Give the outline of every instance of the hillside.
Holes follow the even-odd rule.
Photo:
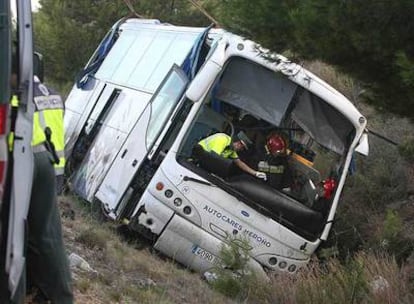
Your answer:
[[[70,195],[59,199],[62,212],[62,223],[64,230],[64,236],[68,254],[76,254],[82,258],[89,264],[90,268],[81,263],[72,266],[76,304],[97,303],[229,303],[233,302],[214,291],[201,279],[199,275],[186,270],[170,261],[166,260],[159,256],[143,243],[138,241],[127,243],[116,231],[115,226],[110,223],[97,220],[83,203]]]
[[[412,303],[414,296],[412,282],[414,275],[414,260],[412,259],[402,267],[398,266],[395,259],[384,254],[375,255],[368,252],[361,252],[347,262],[342,264],[335,258],[323,263],[315,258],[306,269],[294,276],[272,276],[270,281],[266,284],[247,278],[240,280],[228,279],[221,282],[221,286],[212,287],[197,274],[189,271],[171,261],[160,256],[139,239],[127,241],[123,235],[118,234],[115,225],[99,220],[84,203],[71,196],[66,196],[59,199],[61,208],[65,242],[68,254],[76,254],[85,260],[72,266],[76,303],[83,304],[112,303],[256,303],[330,303],[349,303],[353,301],[357,303]],[[414,201],[409,204],[414,207]]]
[[[356,157],[356,172],[349,176],[330,237],[307,268],[295,276],[273,276],[269,284],[258,282],[248,277],[240,279],[227,278],[212,287],[198,275],[161,256],[136,236],[119,235],[115,224],[100,220],[88,205],[71,196],[61,197],[62,217],[68,254],[74,253],[85,259],[93,271],[82,270],[78,265],[73,268],[76,303],[310,303],[351,303],[414,303],[414,257],[413,253],[414,243],[414,166],[412,160],[401,156],[404,149],[409,152],[414,128],[411,122],[385,113],[379,113],[362,103],[364,93],[355,81],[336,72],[329,66],[317,62],[309,65],[310,70],[329,82],[354,102],[368,119],[370,128],[401,144],[396,146],[374,136],[370,136],[370,157]]]

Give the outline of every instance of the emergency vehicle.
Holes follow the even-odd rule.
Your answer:
[[[118,21],[103,40],[81,73],[67,99],[65,112],[67,175],[72,190],[88,202],[99,205],[106,216],[116,221],[129,223],[129,228],[152,242],[154,248],[195,270],[204,273],[220,265],[220,249],[231,243],[248,251],[250,256],[249,266],[259,274],[271,270],[292,273],[307,263],[316,249],[328,236],[354,152],[367,153],[366,119],[349,100],[325,82],[301,66],[280,55],[264,50],[254,42],[220,29],[177,26],[162,23],[157,20],[132,19]],[[272,174],[272,167],[259,152],[270,133],[284,134],[288,147],[288,161],[293,177],[291,186],[278,189],[266,182],[247,175],[231,174],[231,162],[216,155],[206,153],[207,162],[193,157],[193,147],[202,139],[219,131],[233,136],[242,130],[254,143],[254,147],[238,157],[256,169]]]
[[[26,220],[30,201],[33,166],[33,156],[31,148],[32,128],[32,119],[34,110],[33,95],[33,51],[31,6],[30,1],[24,0],[1,1],[0,6],[0,150],[0,205],[1,221],[0,239],[1,243],[0,250],[0,287],[0,297],[3,301],[7,296],[13,296],[25,267]],[[19,106],[12,112],[10,104],[12,94],[18,96]],[[16,31],[12,31],[12,4],[16,9],[17,14],[15,17]],[[12,90],[11,85],[12,72],[17,74],[17,87]],[[8,148],[8,136],[11,129],[14,134],[13,147]],[[12,52],[16,52],[16,65],[12,71]],[[12,37],[12,33],[16,33],[16,37]],[[15,45],[11,41],[16,41]]]

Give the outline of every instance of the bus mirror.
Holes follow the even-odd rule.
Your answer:
[[[40,53],[36,52],[34,52],[33,63],[33,74],[37,76],[41,82],[44,82],[44,72],[43,57]]]
[[[191,100],[195,102],[199,101],[202,97],[208,90],[221,70],[220,68],[216,63],[209,61],[204,66],[190,84],[186,92],[186,96]]]
[[[369,152],[368,135],[367,133],[364,133],[361,137],[358,145],[355,150],[357,152],[363,155],[368,156]]]
[[[208,60],[199,71],[194,79],[189,86],[186,92],[186,96],[192,101],[197,102],[206,93],[213,83],[216,78],[219,74],[224,63],[226,58],[226,49],[228,45],[227,40],[222,39],[218,44],[211,55]]]

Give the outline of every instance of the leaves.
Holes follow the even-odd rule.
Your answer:
[[[120,1],[115,1],[95,0],[93,4],[89,1],[85,0],[77,1],[68,1],[62,0],[58,1],[44,0],[40,2],[42,6],[38,13],[34,14],[35,45],[36,49],[44,55],[45,68],[46,74],[53,82],[63,84],[66,82],[73,82],[76,73],[84,66],[99,42],[114,22],[127,12],[126,7],[120,5]]]
[[[342,71],[364,82],[367,88],[371,90],[368,101],[384,110],[414,118],[414,77],[413,73],[414,53],[414,39],[411,33],[414,29],[414,2],[406,0],[400,1],[386,0],[382,1],[370,0],[346,1],[308,0],[297,1],[291,0],[276,1],[266,0],[259,1],[237,0],[223,1],[221,16],[227,27],[243,35],[247,35],[265,46],[278,52],[289,51],[302,59],[320,60],[336,66]]]
[[[333,65],[365,84],[367,101],[383,110],[414,118],[414,18],[414,2],[409,0],[394,1],[390,0],[379,1],[373,0],[339,1],[317,0],[262,0],[258,1],[244,0],[197,0],[198,4],[228,29],[254,40],[279,53],[288,52],[301,59],[320,60]],[[73,81],[75,75],[86,62],[104,35],[117,20],[132,13],[123,0],[81,0],[77,1],[61,0],[40,0],[41,8],[34,18],[36,47],[44,56],[47,78],[61,84]],[[147,18],[152,18],[178,25],[201,26],[205,27],[212,22],[189,0],[130,0],[129,2],[137,13]]]

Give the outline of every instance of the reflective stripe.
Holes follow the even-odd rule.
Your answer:
[[[55,164],[54,166],[56,173],[56,175],[60,175],[56,172],[59,170],[64,170],[65,164],[65,160],[64,151],[56,151],[56,153],[59,158],[59,164]]]
[[[55,167],[55,174],[56,176],[61,175],[65,174],[64,173],[64,168],[62,167],[63,168],[57,167],[59,168]]]
[[[60,158],[65,156],[64,153],[64,151],[56,151],[57,156]]]
[[[33,153],[36,153],[43,152],[47,151],[46,146],[45,148],[44,144],[38,144],[40,145],[33,146],[32,149]]]
[[[269,170],[270,173],[280,174],[284,173],[284,171],[285,167],[282,165],[270,165]]]
[[[46,126],[47,126],[45,121],[44,112],[42,111],[37,112],[38,114],[39,122],[42,129],[43,130],[45,130]]]
[[[63,101],[59,95],[51,95],[47,96],[37,96],[33,99],[36,105],[37,110],[40,111],[48,109],[63,109],[64,107]]]

